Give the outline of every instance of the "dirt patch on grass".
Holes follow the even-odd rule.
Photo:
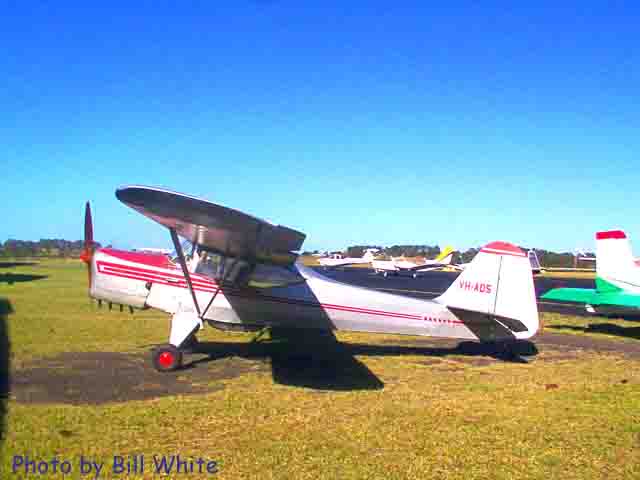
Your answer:
[[[317,348],[309,351],[315,354],[297,355],[291,345],[269,344],[206,344],[207,355],[191,355],[184,369],[170,373],[158,373],[151,366],[148,355],[106,352],[74,352],[32,361],[13,371],[10,378],[10,398],[26,403],[96,404],[142,400],[165,396],[199,394],[210,392],[223,388],[220,381],[235,378],[251,372],[270,372],[277,383],[324,390],[380,389],[385,385],[367,369],[355,356],[423,356],[417,363],[440,370],[460,370],[467,366],[479,368],[506,361],[525,361],[516,356],[507,355],[494,345],[427,338],[385,340],[380,343],[336,343],[336,351],[331,350],[316,358]],[[523,342],[521,355],[530,360],[552,362],[580,358],[581,352],[622,355],[627,358],[640,360],[640,344],[575,335],[545,333],[531,342]]]
[[[105,352],[73,352],[46,359],[36,360],[25,365],[19,370],[12,372],[10,397],[20,402],[35,403],[98,404],[136,400],[144,400],[163,396],[197,394],[210,392],[224,388],[217,381],[234,378],[253,371],[270,371],[269,365],[262,362],[236,358],[228,358],[169,373],[159,373],[151,367],[148,355]]]
[[[494,358],[474,357],[470,357],[466,358],[456,358],[455,361],[461,363],[472,366],[477,367],[481,367],[490,365],[494,364],[498,360]]]

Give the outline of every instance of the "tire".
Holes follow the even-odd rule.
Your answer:
[[[152,352],[152,363],[155,369],[160,372],[168,372],[173,371],[181,367],[182,363],[182,352],[173,345],[168,344],[157,347]]]

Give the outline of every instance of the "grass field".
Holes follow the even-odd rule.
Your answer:
[[[209,478],[327,478],[578,479],[601,478],[640,478],[640,360],[619,354],[544,349],[531,364],[512,363],[444,348],[423,347],[418,338],[383,335],[339,334],[340,345],[332,344],[309,360],[301,353],[306,346],[273,340],[249,344],[253,335],[224,333],[208,328],[200,338],[217,346],[217,358],[168,376],[168,392],[139,400],[85,403],[24,402],[12,391],[8,399],[4,443],[0,457],[0,478],[24,478],[10,473],[13,455],[29,455],[32,459],[69,459],[74,470],[66,478],[82,478],[77,470],[80,456],[106,463],[101,478],[138,478],[134,475],[111,475],[113,456],[144,455],[147,463],[143,478],[153,478],[152,455],[175,455],[216,460],[218,472]],[[0,322],[9,335],[11,375],[18,380],[37,367],[61,380],[60,391],[73,397],[74,377],[92,370],[77,360],[82,352],[115,352],[141,369],[148,368],[149,345],[166,342],[168,326],[166,315],[151,311],[129,313],[98,308],[86,298],[86,270],[78,261],[48,261],[36,264],[0,268]],[[554,314],[543,314],[548,330],[621,340],[615,329],[631,328],[621,320],[599,319],[597,323],[615,325],[607,331],[588,328],[595,320]],[[149,374],[150,379],[129,389],[136,394],[162,387],[160,378]],[[64,352],[76,352],[69,364],[52,361]],[[128,372],[103,364],[116,380]],[[178,474],[171,478],[206,478],[202,475]],[[623,342],[640,342],[640,337],[630,333]],[[115,388],[110,383],[92,388]]]

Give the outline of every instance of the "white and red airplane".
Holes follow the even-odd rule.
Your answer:
[[[540,326],[530,264],[525,253],[514,245],[503,242],[493,242],[485,246],[445,293],[431,301],[407,297],[340,283],[296,262],[297,254],[305,238],[304,234],[201,199],[161,189],[141,186],[127,186],[117,190],[116,195],[122,202],[167,228],[177,254],[174,262],[168,256],[95,247],[89,203],[85,215],[85,249],[81,258],[89,265],[90,296],[101,301],[123,304],[138,308],[156,308],[171,314],[172,320],[168,343],[152,350],[153,367],[163,372],[180,368],[183,352],[198,331],[207,323],[223,330],[259,330],[266,327],[280,327],[403,334],[498,342],[506,346],[535,335]],[[180,241],[181,236],[190,247],[186,251]]]
[[[326,267],[331,267],[346,266],[354,264],[367,264],[372,262],[378,249],[372,248],[367,248],[362,257],[343,257],[337,254],[329,257],[324,257],[317,259],[321,266]]]
[[[414,278],[417,278],[418,273],[442,269],[450,265],[453,257],[454,249],[450,246],[446,246],[443,250],[435,259],[425,259],[423,263],[418,264],[399,257],[396,258],[392,257],[391,260],[378,260],[374,259],[370,262],[375,273],[382,273],[384,277],[390,275],[398,275],[402,272],[406,272],[411,273]]]

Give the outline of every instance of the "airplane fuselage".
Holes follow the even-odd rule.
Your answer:
[[[479,314],[464,321],[444,305],[434,301],[417,299],[344,284],[325,277],[304,265],[294,264],[290,269],[292,280],[280,285],[258,288],[250,286],[226,285],[196,271],[189,274],[201,315],[201,319],[221,328],[236,329],[249,329],[273,326],[404,334],[490,341],[505,339],[528,338],[536,332],[514,332],[497,324],[489,315]],[[166,256],[109,249],[101,249],[95,252],[92,262],[92,278],[90,295],[94,298],[139,308],[155,308],[173,315],[179,312],[194,312],[194,303],[182,270]]]

